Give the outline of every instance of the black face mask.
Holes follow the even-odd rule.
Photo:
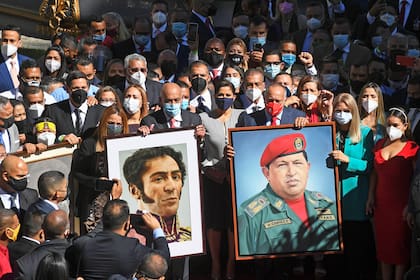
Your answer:
[[[233,64],[238,66],[239,65],[243,62],[243,56],[238,54],[232,54],[234,55],[229,55],[228,57],[230,62]]]
[[[108,77],[107,85],[112,86],[112,87],[120,89],[122,91],[124,91],[125,87],[125,76],[115,75],[116,76]]]
[[[203,92],[205,90],[207,86],[207,82],[204,78],[198,77],[193,79],[192,79],[191,83],[192,85],[192,89],[195,91],[193,92],[199,93]]]
[[[24,119],[26,120],[19,121],[15,121],[15,123],[17,127],[20,134],[21,134],[29,132],[29,126],[28,119]]]
[[[72,101],[73,101],[75,105],[79,106],[86,101],[87,97],[87,91],[86,91],[82,89],[78,89],[74,91],[73,91],[70,96]]]
[[[365,84],[366,82],[355,80],[350,80],[350,85],[353,92],[357,95],[359,95],[362,88]]]
[[[420,98],[409,98],[408,103],[409,101],[409,108],[420,108]]]
[[[12,116],[6,119],[0,119],[2,120],[4,124],[1,126],[0,127],[5,128],[3,129],[7,129],[11,127],[14,123],[14,117],[12,114]]]
[[[212,16],[216,15],[217,11],[217,7],[213,4],[212,3],[207,12],[207,16]]]
[[[172,61],[163,61],[161,64],[160,69],[161,67],[161,71],[164,77],[167,78],[171,77],[172,75],[176,73],[176,71],[177,67],[176,62]]]
[[[8,185],[14,190],[18,192],[20,192],[26,189],[28,181],[27,182],[27,177],[25,177],[21,179],[15,179],[9,176],[8,175],[9,182],[8,180]]]
[[[218,66],[222,63],[224,58],[222,54],[217,53],[213,51],[210,53],[205,53],[203,58],[210,66],[214,68]]]

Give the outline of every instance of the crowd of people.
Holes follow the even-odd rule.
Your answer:
[[[123,191],[120,178],[108,178],[105,138],[125,134],[143,134],[176,128],[194,127],[200,150],[206,240],[211,261],[210,279],[235,279],[235,256],[229,162],[236,154],[228,140],[228,129],[236,127],[292,125],[299,129],[313,123],[336,122],[336,149],[329,153],[338,168],[339,189],[342,219],[343,253],[330,256],[314,255],[314,275],[320,279],[374,279],[378,273],[384,279],[402,279],[411,266],[418,264],[419,254],[414,241],[414,216],[420,209],[410,192],[417,168],[416,160],[420,139],[420,0],[371,0],[364,4],[360,1],[332,0],[301,1],[297,0],[237,0],[231,20],[231,28],[222,28],[214,19],[218,11],[214,0],[191,0],[187,9],[164,0],[153,0],[149,13],[129,20],[114,12],[92,16],[78,34],[58,33],[51,38],[51,45],[41,57],[28,57],[20,53],[22,44],[20,27],[13,25],[2,26],[0,68],[0,209],[0,279],[133,279],[189,279],[188,257],[171,260],[167,243],[180,236],[167,236],[164,210],[155,205],[143,215],[144,222],[153,233],[153,248],[131,227],[127,202],[120,199]],[[73,156],[70,182],[76,180],[79,185],[75,203],[81,226],[79,238],[70,238],[68,209],[60,204],[68,198],[68,179],[59,171],[46,170],[38,180],[38,191],[27,188],[28,168],[23,160],[12,154],[21,151],[28,154],[39,153],[58,143],[79,145]],[[279,272],[273,259],[255,262],[256,279],[284,279],[285,271]],[[132,167],[124,166],[131,193],[141,197],[147,205],[145,183],[131,177]],[[271,161],[261,166],[269,182],[264,192],[273,195],[277,192],[269,178]],[[99,178],[114,180],[109,191],[98,191],[95,187]],[[305,274],[304,258],[297,258],[290,273]],[[309,213],[304,209],[294,216],[311,230]],[[170,150],[150,157],[177,161]],[[183,180],[185,169],[182,174],[168,175],[173,180]],[[295,210],[291,201],[284,200],[284,208]],[[153,164],[143,163],[142,172]],[[278,210],[266,209],[271,216]],[[226,247],[227,259],[221,256]]]

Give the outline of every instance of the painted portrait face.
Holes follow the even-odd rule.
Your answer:
[[[263,172],[275,193],[282,198],[286,200],[295,200],[299,198],[303,195],[307,183],[310,165],[305,158],[303,153],[299,153],[283,156],[277,158],[270,163],[268,167],[263,167]]]
[[[170,217],[176,214],[178,209],[183,183],[181,171],[176,161],[172,157],[165,155],[166,156],[150,159],[146,164],[147,169],[144,173],[141,179],[143,184],[144,192],[142,196],[143,204],[151,212],[163,217]]]

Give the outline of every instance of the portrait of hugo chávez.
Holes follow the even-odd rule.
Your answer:
[[[262,153],[260,164],[263,173],[268,182],[264,189],[241,204],[237,213],[238,225],[239,255],[246,256],[246,255],[318,252],[334,250],[340,250],[339,243],[339,236],[337,211],[335,202],[319,192],[307,190],[307,184],[310,167],[310,163],[306,152],[306,139],[302,133],[294,133],[278,137],[270,141]]]
[[[149,148],[139,149],[126,159],[123,165],[123,170],[124,176],[129,186],[130,193],[138,200],[138,210],[149,211],[158,219],[169,243],[191,240],[191,226],[183,226],[179,224],[178,210],[183,186],[186,175],[186,169],[182,157],[182,153],[174,150],[171,146],[163,146]]]

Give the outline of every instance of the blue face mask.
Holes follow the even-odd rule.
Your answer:
[[[172,25],[172,31],[173,35],[177,38],[182,38],[187,32],[187,24],[183,22],[173,22]]]
[[[335,45],[340,49],[342,49],[348,44],[349,40],[349,35],[347,34],[338,34],[333,36],[334,45]]]
[[[181,103],[181,109],[183,110],[187,110],[189,105],[189,100],[187,99],[183,99]]]
[[[137,44],[142,46],[146,46],[149,42],[150,40],[150,36],[148,35],[134,35],[134,39]]]
[[[407,56],[415,57],[419,58],[417,57],[420,57],[420,50],[418,49],[408,49],[407,52]]]
[[[232,106],[234,99],[232,98],[215,98],[215,102],[218,108],[224,111],[228,109]]]
[[[371,44],[373,48],[375,48],[379,46],[382,42],[382,36],[378,35],[379,36],[373,36],[371,39]]]
[[[92,36],[93,40],[100,42],[103,42],[104,41],[106,37],[106,33],[104,33],[100,35],[95,34]]]
[[[177,103],[173,104],[169,103],[165,103],[164,105],[164,109],[167,115],[172,118],[180,114],[181,112],[181,103]]]
[[[107,135],[109,136],[118,135],[122,133],[123,131],[123,126],[120,124],[107,124]]]
[[[261,44],[259,45],[264,46],[266,42],[266,37],[250,37],[250,40],[249,45],[252,51],[253,49],[254,51],[254,46],[257,44]]]
[[[296,61],[296,56],[295,54],[285,53],[287,54],[282,54],[282,61],[286,64],[286,68],[288,68],[293,65]]]
[[[267,78],[270,78],[268,79],[273,80],[276,76],[281,71],[280,66],[281,65],[269,64],[264,66],[264,72]]]

